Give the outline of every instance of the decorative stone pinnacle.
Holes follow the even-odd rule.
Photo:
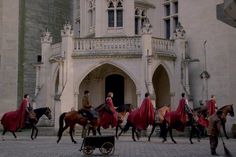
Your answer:
[[[46,27],[44,32],[42,32],[41,37],[41,43],[52,43],[52,37],[50,32],[49,32],[47,27]]]
[[[186,32],[185,31],[183,27],[180,22],[179,22],[176,27],[175,31],[174,32],[174,38],[177,39],[184,39],[185,37]]]
[[[69,22],[70,21],[66,21],[64,25],[63,26],[63,30],[61,30],[61,36],[72,36],[73,35],[73,31],[72,26]]]
[[[152,32],[152,25],[151,25],[149,20],[147,17],[144,21],[142,29],[142,33],[145,34],[151,34]]]

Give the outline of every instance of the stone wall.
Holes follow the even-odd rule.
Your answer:
[[[28,93],[33,96],[34,95],[35,81],[36,74],[35,70],[31,64],[37,62],[37,55],[40,55],[41,49],[40,36],[43,30],[47,27],[53,36],[54,42],[60,42],[60,31],[62,27],[66,20],[72,19],[71,6],[72,8],[72,0],[46,0],[48,1],[42,0],[37,0],[33,4],[31,0],[25,0],[25,7],[24,14],[25,12],[24,21],[24,59],[23,64],[24,78],[23,82],[24,88],[24,93]]]

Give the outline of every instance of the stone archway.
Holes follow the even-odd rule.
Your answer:
[[[81,82],[79,86],[78,104],[78,108],[81,108],[81,103],[84,91],[89,89],[90,93],[90,98],[89,96],[90,101],[93,106],[97,106],[105,102],[105,98],[108,92],[113,92],[114,96],[113,101],[115,106],[121,105],[122,104],[129,103],[135,106],[136,106],[137,102],[136,87],[133,80],[131,78],[128,74],[121,69],[113,65],[106,63],[96,68],[89,73],[85,77]]]
[[[169,78],[167,72],[163,66],[161,64],[155,71],[152,80],[154,89],[156,97],[156,107],[160,107],[164,105],[169,105],[171,103],[170,90],[170,83]]]

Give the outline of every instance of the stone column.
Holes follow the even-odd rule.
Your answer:
[[[63,112],[67,112],[72,109],[70,108],[75,108],[74,95],[75,88],[74,84],[74,80],[73,77],[74,77],[73,73],[74,71],[73,66],[73,62],[72,55],[74,46],[73,42],[74,34],[72,28],[72,26],[68,23],[66,23],[61,31],[62,40],[61,55],[64,59],[64,63],[62,68],[63,68],[61,72],[62,73],[60,78],[61,84],[62,85],[60,98],[61,104],[61,111]]]
[[[149,21],[149,19],[146,19],[143,24],[142,33],[142,38],[141,36],[142,44],[142,61],[144,69],[144,78],[143,82],[144,84],[143,89],[141,93],[141,96],[144,96],[145,93],[148,92],[150,93],[151,97],[154,107],[155,107],[155,95],[153,86],[152,81],[152,72],[151,74],[152,66],[152,59],[153,55],[152,48],[152,27]]]

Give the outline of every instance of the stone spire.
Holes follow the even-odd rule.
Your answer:
[[[72,26],[67,20],[63,27],[63,30],[61,30],[61,36],[73,36],[73,31]]]
[[[174,38],[177,39],[184,39],[185,37],[186,32],[185,31],[183,27],[180,22],[179,22],[176,27],[175,31],[174,32]]]
[[[48,30],[48,29],[47,27],[43,33],[42,31],[41,38],[41,43],[52,43],[52,38],[51,34]]]

